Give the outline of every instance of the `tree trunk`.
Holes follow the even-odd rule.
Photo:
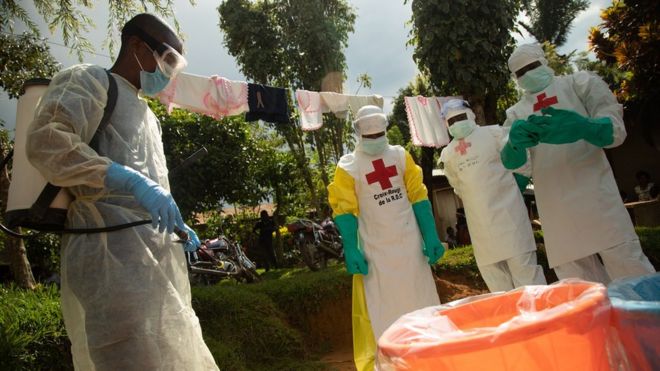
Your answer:
[[[489,92],[485,97],[484,111],[485,117],[485,124],[487,125],[498,124],[502,124],[497,121],[497,96]]]
[[[481,126],[487,124],[486,118],[484,110],[484,100],[483,96],[472,96],[467,98],[472,110],[476,116],[475,120],[477,124]]]
[[[32,273],[30,264],[27,257],[27,253],[22,239],[10,237],[6,237],[5,242],[5,246],[10,263],[11,271],[15,281],[19,287],[32,290],[35,288],[36,283]]]
[[[5,246],[10,264],[10,268],[15,281],[20,287],[31,290],[35,288],[35,281],[27,255],[23,240],[5,235]],[[0,177],[0,207],[2,211],[6,210],[9,184],[9,176],[6,168],[4,168]],[[6,156],[7,152],[3,148],[1,152],[3,158]]]
[[[298,128],[292,125],[291,127],[283,130],[282,133],[288,145],[296,160],[296,163],[303,176],[305,182],[309,190],[313,207],[314,206],[318,211],[319,205],[318,198],[311,174],[308,166],[308,162],[304,152],[304,146],[301,140],[294,131]]]

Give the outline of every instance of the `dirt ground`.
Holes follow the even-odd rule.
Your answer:
[[[443,273],[441,277],[435,277],[436,286],[441,303],[445,303],[470,296],[483,294],[488,292],[483,281],[469,279],[462,275],[449,273]],[[321,361],[327,365],[330,370],[341,371],[356,371],[353,361],[353,356],[352,343],[344,325],[336,328],[342,334],[332,335],[333,340],[340,340],[333,343],[333,350],[322,357]],[[342,316],[346,315],[350,318],[350,308],[346,312],[346,303],[342,303]],[[348,323],[344,320],[341,320],[343,324]]]

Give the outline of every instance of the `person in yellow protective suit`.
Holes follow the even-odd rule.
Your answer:
[[[508,142],[502,149],[501,158],[505,168],[516,169],[527,161],[527,147],[531,158],[535,194],[543,230],[549,264],[560,279],[574,277],[606,284],[617,278],[653,273],[655,270],[643,252],[631,220],[623,204],[610,165],[602,148],[613,148],[622,144],[626,136],[622,108],[604,81],[595,74],[583,71],[564,76],[554,76],[554,72],[547,64],[544,52],[539,44],[526,44],[518,47],[508,60],[508,66],[518,84],[525,91],[520,100],[506,111],[505,127],[510,127]]]
[[[66,224],[68,228],[95,228],[119,225],[151,218],[160,228],[144,225],[112,232],[63,235],[61,253],[61,306],[76,370],[218,370],[215,362],[202,337],[199,321],[191,305],[191,294],[183,248],[173,233],[175,227],[186,231],[195,242],[188,251],[200,246],[195,233],[184,225],[178,208],[171,195],[159,121],[139,93],[151,95],[163,89],[171,77],[186,64],[181,54],[183,45],[172,29],[158,17],[150,14],[139,14],[127,22],[121,33],[122,45],[116,62],[110,71],[117,86],[117,102],[108,124],[100,133],[96,150],[88,145],[103,115],[110,79],[102,67],[91,65],[76,65],[57,74],[44,94],[28,131],[26,154],[31,163],[54,185],[65,187],[76,199],[69,206]]]
[[[521,178],[521,184],[527,185],[527,178],[504,168],[500,159],[500,152],[505,142],[505,129],[497,125],[479,126],[475,123],[473,111],[461,99],[453,99],[443,105],[442,113],[453,139],[441,152],[439,163],[455,192],[463,201],[478,268],[490,291],[508,291],[523,285],[546,285],[542,267],[537,264],[536,247],[530,222],[522,195],[515,179]]]
[[[444,248],[438,238],[430,203],[422,179],[422,173],[408,152],[400,146],[389,146],[385,132],[388,123],[381,108],[369,105],[361,108],[357,113],[354,125],[359,140],[354,152],[343,156],[338,163],[333,182],[328,186],[330,204],[335,220],[343,239],[345,259],[348,272],[353,274],[353,333],[355,360],[358,370],[373,370],[375,352],[375,342],[386,329],[400,316],[411,311],[440,303],[429,264],[433,264],[444,254]]]

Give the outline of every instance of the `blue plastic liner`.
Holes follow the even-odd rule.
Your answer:
[[[633,370],[660,370],[660,272],[650,275],[623,279],[612,282],[608,288],[608,293],[613,309],[612,322],[617,329],[621,341],[624,346]]]

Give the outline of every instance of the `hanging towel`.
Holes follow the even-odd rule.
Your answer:
[[[349,96],[344,94],[337,93],[331,92],[320,92],[321,101],[325,109],[324,112],[330,112],[334,113],[337,118],[346,120],[348,118],[349,102]]]
[[[160,101],[166,106],[169,114],[174,107],[185,109],[189,111],[210,116],[216,119],[240,114],[248,110],[247,93],[247,82],[234,81],[218,76],[207,77],[185,73],[179,73],[175,79],[170,82],[164,91],[157,95]]]
[[[447,145],[450,141],[447,128],[441,116],[441,103],[438,97],[430,97],[417,96],[413,97],[404,97],[404,99],[411,138],[414,145],[428,147],[441,147]]]
[[[248,83],[248,102],[249,110],[246,114],[246,121],[252,121],[261,120],[273,123],[281,123],[285,124],[289,122],[289,112],[286,94],[286,89],[278,88],[257,84]]]
[[[348,98],[351,114],[355,117],[359,109],[366,105],[375,105],[383,109],[384,102],[383,97],[379,95],[349,95]]]
[[[303,90],[296,90],[295,95],[299,110],[301,126],[302,130],[309,131],[318,129],[323,125],[322,116],[323,111],[327,109],[323,105],[320,98],[320,94],[318,92]]]

